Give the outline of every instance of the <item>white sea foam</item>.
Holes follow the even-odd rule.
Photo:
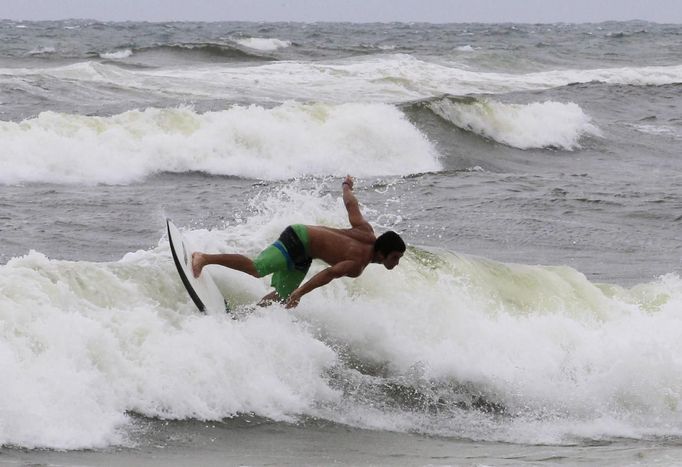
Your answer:
[[[3,170],[0,174],[0,183],[41,182],[72,183],[127,183],[163,171],[179,172],[192,171],[266,179],[285,179],[303,175],[322,175],[351,172],[360,176],[409,174],[441,170],[437,152],[423,134],[413,126],[397,108],[383,104],[308,105],[288,103],[272,109],[257,106],[233,107],[227,110],[200,114],[190,109],[148,109],[144,111],[131,111],[111,117],[94,117],[45,112],[35,118],[18,123],[0,122],[3,145]]]
[[[263,51],[273,51],[281,48],[285,48],[290,46],[292,42],[278,39],[274,38],[247,38],[245,39],[240,39],[235,42],[241,45],[253,49]]]
[[[46,55],[55,53],[56,51],[55,47],[47,46],[41,46],[34,49],[29,52],[29,55]]]
[[[611,295],[568,268],[548,268],[502,265],[442,254],[422,262],[409,254],[395,272],[373,270],[355,282],[346,281],[345,289],[327,290],[309,298],[300,310],[331,342],[342,343],[359,360],[371,367],[385,368],[392,385],[430,389],[443,415],[408,415],[376,403],[351,407],[344,415],[344,423],[384,430],[413,431],[491,441],[531,443],[571,443],[583,438],[680,436],[682,387],[679,333],[682,329],[682,281],[675,275]],[[478,396],[488,405],[511,416],[507,423],[481,412],[442,407],[446,400],[456,402],[464,387],[464,394]]]
[[[278,306],[243,314],[239,320],[196,313],[175,272],[165,240],[156,249],[129,254],[118,263],[59,262],[34,252],[0,267],[0,360],[4,381],[0,388],[0,444],[73,449],[125,443],[130,411],[158,418],[219,420],[243,412],[278,420],[291,420],[303,414],[358,426],[488,440],[530,443],[564,443],[580,438],[669,436],[681,434],[682,356],[682,280],[674,273],[630,289],[595,285],[571,268],[503,264],[448,252],[411,249],[393,272],[371,264],[359,279],[342,278],[305,296],[297,310],[287,312]],[[244,222],[219,229],[184,232],[200,250],[257,254],[289,221],[343,225],[344,208],[341,199],[287,187],[282,193],[266,194],[252,204],[256,209]],[[254,302],[267,291],[266,281],[210,265],[221,288],[233,305]],[[436,395],[439,411],[400,410],[384,389],[401,387]],[[507,415],[499,417],[451,402],[463,391],[499,407]],[[350,384],[353,389],[344,395],[335,385]],[[363,376],[356,367],[382,369]],[[349,355],[362,365],[343,366]],[[312,273],[324,267],[315,261]]]
[[[302,98],[315,100],[344,101],[368,101],[399,102],[430,97],[442,94],[460,95],[486,93],[494,94],[525,90],[546,89],[576,83],[599,81],[611,84],[657,85],[682,82],[682,65],[675,66],[608,69],[551,71],[525,74],[512,74],[472,71],[457,65],[449,66],[423,61],[403,53],[373,57],[356,58],[330,63],[309,63],[283,62],[236,69],[180,69],[149,72],[180,80],[195,79],[200,83],[211,83],[210,88],[222,86],[224,90],[214,89],[220,95],[240,85],[242,91],[247,88],[250,96],[272,97],[279,94],[287,98]]]
[[[325,384],[324,370],[335,362],[335,354],[312,336],[283,309],[254,314],[246,321],[233,321],[227,316],[203,318],[186,306],[184,290],[178,290],[173,264],[153,254],[134,262],[101,265],[50,261],[36,252],[0,267],[2,290],[12,290],[0,297],[1,330],[0,359],[5,381],[0,389],[1,443],[30,447],[44,446],[63,449],[104,446],[126,442],[122,427],[128,423],[127,410],[158,418],[220,419],[239,413],[253,412],[279,421],[308,411],[315,400],[333,400],[338,395]]]
[[[473,71],[456,64],[450,66],[422,61],[404,53],[353,58],[330,62],[304,62],[286,61],[248,66],[218,65],[164,68],[149,70],[125,70],[113,65],[91,62],[87,62],[47,69],[0,69],[0,75],[42,79],[46,76],[97,85],[112,85],[155,93],[164,96],[168,94],[240,100],[245,95],[254,100],[279,103],[289,100],[300,100],[331,103],[354,102],[384,102],[393,103],[429,98],[437,95],[500,94],[516,91],[545,89],[563,86],[573,83],[605,82],[610,84],[659,85],[682,82],[682,65],[581,70],[562,70],[523,74],[510,74]]]
[[[133,55],[132,49],[124,49],[120,50],[111,52],[101,53],[100,58],[113,60],[123,59],[127,58]]]
[[[657,136],[668,137],[675,139],[682,139],[682,129],[679,129],[673,126],[667,125],[638,124],[637,124],[631,126],[637,131],[643,133]]]
[[[522,149],[552,147],[570,150],[577,148],[582,137],[587,136],[600,136],[601,132],[577,104],[548,101],[525,104],[507,104],[488,99],[468,101],[454,101],[447,98],[430,103],[430,107],[434,112],[458,127],[504,144]]]

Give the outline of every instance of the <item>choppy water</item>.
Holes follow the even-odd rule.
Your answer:
[[[324,422],[385,433],[414,433],[454,442],[581,446],[656,442],[665,457],[680,441],[682,385],[682,174],[682,26],[633,22],[583,25],[375,25],[329,24],[18,22],[0,21],[0,233],[0,367],[6,379],[0,390],[0,443],[11,446],[71,449],[148,445],[163,420],[229,423],[252,416],[297,427],[312,440]],[[399,230],[412,246],[398,269],[390,272],[370,267],[359,280],[339,280],[307,297],[293,313],[277,307],[253,311],[249,306],[267,291],[267,283],[226,270],[213,271],[238,317],[197,315],[176,276],[164,234],[164,217],[169,215],[201,250],[255,254],[291,222],[346,225],[339,189],[344,174],[354,174],[364,213],[378,230]],[[201,425],[189,425],[184,434],[200,438]]]

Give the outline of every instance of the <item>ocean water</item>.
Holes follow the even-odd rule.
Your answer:
[[[552,464],[671,465],[682,461],[682,26],[636,22],[591,24],[448,24],[105,23],[73,20],[58,22],[0,21],[0,399],[0,463],[104,465],[270,464],[475,465]],[[352,173],[363,212],[378,232],[393,228],[410,244],[401,265],[391,272],[371,265],[359,279],[341,279],[304,297],[297,309],[251,306],[269,290],[267,282],[213,265],[211,272],[234,311],[230,316],[197,313],[174,270],[163,220],[170,216],[197,249],[257,255],[290,222],[347,226],[339,182]]]

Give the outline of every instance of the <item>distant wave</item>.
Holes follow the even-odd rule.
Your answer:
[[[237,43],[243,46],[248,48],[267,52],[272,51],[283,48],[289,47],[292,43],[290,41],[286,41],[274,38],[261,38],[251,37],[253,38],[240,39],[236,40]]]
[[[106,59],[112,60],[123,59],[127,58],[133,55],[133,51],[130,49],[124,49],[111,52],[101,53],[99,54],[101,58]]]
[[[630,126],[638,132],[656,136],[665,137],[674,139],[678,140],[682,140],[682,129],[671,125],[664,125],[642,124],[632,124],[628,126]]]
[[[264,52],[240,50],[238,45],[181,45],[134,49],[132,59],[115,60],[116,66],[122,63],[155,66],[173,63],[177,65],[153,71],[132,70],[122,73],[119,67],[90,61],[48,68],[0,68],[0,80],[17,76],[36,81],[36,87],[43,88],[46,74],[52,79],[65,80],[70,87],[74,81],[94,82],[123,88],[181,95],[273,102],[292,100],[319,102],[376,102],[403,103],[442,95],[505,94],[511,92],[557,88],[577,83],[644,86],[682,83],[682,66],[632,67],[613,69],[561,70],[522,74],[498,73],[475,71],[453,64],[449,66],[418,59],[408,54],[396,54],[355,57],[329,62],[324,61],[314,62],[289,60],[275,61]],[[226,62],[226,66],[196,67],[195,63]],[[248,66],[227,66],[234,62],[248,62]]]
[[[627,31],[609,32],[604,36],[613,39],[623,39],[638,36],[644,35],[650,32],[645,29],[640,29],[633,31]]]
[[[426,106],[437,115],[459,128],[509,146],[521,149],[540,148],[555,148],[569,150],[577,149],[581,138],[587,136],[600,136],[601,132],[577,104],[549,101],[524,104],[508,104],[485,98],[469,98],[461,99],[445,97],[428,102]]]
[[[28,54],[32,56],[49,55],[55,54],[57,52],[55,47],[38,47],[28,52]]]
[[[159,53],[168,53],[177,55],[181,57],[193,57],[197,59],[215,59],[217,58],[225,60],[272,60],[272,57],[264,55],[252,51],[247,51],[232,45],[217,43],[182,43],[184,44],[161,45],[149,47],[137,48],[133,49],[133,53],[141,55]]]
[[[201,114],[186,108],[131,111],[110,117],[97,117],[45,112],[35,118],[18,123],[0,121],[0,131],[3,135],[3,169],[0,173],[0,183],[43,182],[66,183],[128,183],[164,171],[176,172],[199,171],[217,175],[230,175],[262,179],[286,179],[303,175],[328,175],[348,172],[360,176],[403,175],[440,170],[439,156],[432,144],[396,107],[385,104],[347,104],[337,105],[289,103],[270,109],[254,105]]]

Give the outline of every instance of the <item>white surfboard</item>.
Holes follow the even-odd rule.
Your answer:
[[[226,302],[223,296],[207,270],[204,268],[198,278],[194,277],[192,272],[191,257],[193,250],[185,238],[183,238],[180,232],[170,219],[167,219],[167,224],[168,234],[172,255],[179,275],[188,293],[199,310],[206,313],[223,313],[229,310]]]

